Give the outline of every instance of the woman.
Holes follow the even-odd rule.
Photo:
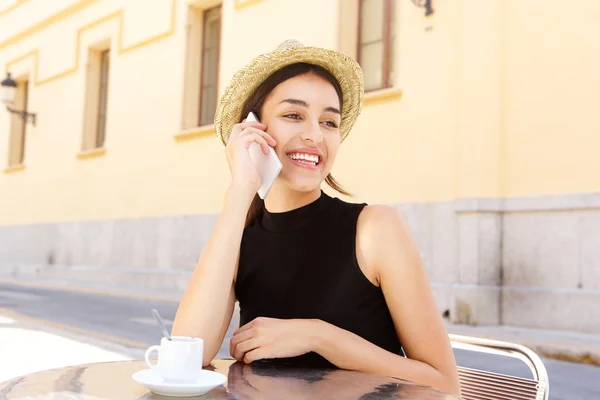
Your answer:
[[[405,222],[399,213],[390,207],[348,203],[329,196],[320,190],[323,181],[344,194],[330,174],[337,152],[361,110],[363,94],[362,71],[356,62],[343,54],[325,49],[305,47],[295,41],[286,41],[271,54],[258,57],[237,73],[223,95],[215,117],[216,133],[224,143],[232,177],[220,216],[187,287],[176,315],[172,334],[200,337],[205,341],[204,363],[209,364],[218,352],[229,325],[236,300],[240,303],[240,326],[231,339],[230,352],[237,360],[250,363],[262,360],[295,365],[335,366],[344,369],[383,374],[429,385],[451,393],[459,393],[459,381],[455,361],[446,330],[435,302],[418,252]],[[264,202],[256,195],[261,180],[247,151],[251,143],[259,143],[265,154],[272,147],[284,166]],[[244,121],[250,110],[256,113],[261,123]]]

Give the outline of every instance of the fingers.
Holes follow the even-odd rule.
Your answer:
[[[235,358],[237,359],[235,356],[235,352],[236,346],[237,346],[241,343],[252,339],[256,337],[258,333],[253,330],[246,330],[246,331],[239,333],[234,333],[230,341],[230,355]]]
[[[255,142],[255,143],[259,144],[264,154],[267,155],[269,151],[269,146],[265,138],[260,135],[255,133],[251,133],[243,137],[244,142],[246,145],[246,147],[249,147],[251,143]]]
[[[258,328],[271,327],[275,324],[280,322],[284,322],[285,320],[278,319],[266,317],[257,317],[248,323],[242,326],[234,332],[234,335],[253,328]]]
[[[258,134],[264,137],[270,145],[275,146],[276,142],[271,135],[266,132],[266,125],[254,123],[250,123],[246,124],[239,124],[234,127],[230,136],[230,140],[246,135],[253,132]]]
[[[244,122],[234,125],[234,130],[237,128],[241,131],[249,127],[255,127],[258,129],[265,130],[267,126],[265,124],[258,122],[246,122],[246,120],[244,120]]]
[[[275,146],[276,142],[274,138],[266,132],[263,130],[251,126],[245,128],[241,131],[240,136],[250,135],[250,134],[254,133],[259,135],[263,137],[267,142],[270,146]]]
[[[242,361],[246,353],[250,351],[254,350],[260,347],[260,339],[256,338],[250,339],[237,344],[234,348],[234,354],[232,355],[237,361]]]
[[[235,125],[229,137],[227,148],[231,148],[231,143],[237,142],[241,140],[245,145],[245,147],[248,147],[250,143],[255,142],[259,144],[263,153],[268,156],[269,150],[269,146],[274,147],[277,143],[273,137],[265,131],[267,126],[258,122],[244,122]]]
[[[264,332],[265,325],[270,323],[270,319],[268,318],[259,317],[244,325],[235,331],[230,341],[230,355],[239,361],[243,361],[245,354],[249,351],[255,351],[265,341]]]
[[[242,122],[244,123],[239,123],[234,125],[231,132],[229,139],[229,140],[237,138],[245,128],[253,127],[260,130],[266,130],[266,125],[258,122]]]
[[[246,126],[252,126],[250,125],[260,126],[266,128],[266,125],[262,123],[257,121],[253,121],[247,122],[247,119],[245,119],[240,123],[235,125]]]
[[[243,362],[247,364],[249,364],[257,360],[264,359],[262,358],[267,358],[268,355],[271,348],[267,345],[263,346],[261,346],[253,350],[246,353],[243,358]]]
[[[247,330],[239,332],[234,333],[232,336],[231,341],[234,345],[246,340],[250,339],[251,337],[256,336],[256,332],[255,331],[251,329],[247,329]]]
[[[235,346],[239,343],[244,340],[246,340],[250,337],[246,336],[242,336],[238,334],[234,333],[231,338],[230,340],[229,349],[230,354],[233,358],[234,354]]]

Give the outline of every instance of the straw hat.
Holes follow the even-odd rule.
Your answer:
[[[273,52],[258,56],[235,74],[222,96],[217,106],[214,120],[217,137],[226,145],[233,126],[242,119],[241,113],[244,106],[256,90],[268,77],[281,68],[291,64],[303,62],[320,66],[331,72],[338,81],[342,89],[343,99],[342,118],[340,128],[342,142],[346,138],[361,111],[364,93],[364,84],[362,70],[359,64],[353,59],[342,53],[322,48],[306,47],[296,40],[287,40],[277,47]]]

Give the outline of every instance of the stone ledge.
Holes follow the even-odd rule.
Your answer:
[[[173,136],[176,142],[180,142],[192,140],[212,136],[216,137],[216,132],[215,127],[212,123],[211,125],[209,125],[188,129],[177,133]]]
[[[500,198],[471,198],[457,199],[455,202],[455,209],[457,213],[482,212],[503,212],[507,213],[516,212],[528,212],[543,211],[547,212],[556,211],[599,209],[600,209],[600,193],[582,193],[580,194],[563,194]]]
[[[397,88],[387,88],[365,93],[364,96],[364,102],[363,100],[364,107],[368,107],[386,103],[400,100],[403,93],[401,89]]]
[[[12,165],[7,167],[2,171],[7,174],[12,173],[21,172],[19,171],[24,171],[26,167],[25,166],[24,164],[15,164],[17,165]]]
[[[77,154],[77,158],[81,160],[83,159],[87,159],[99,157],[104,156],[106,153],[106,148],[102,147],[98,148],[96,148],[82,151]]]

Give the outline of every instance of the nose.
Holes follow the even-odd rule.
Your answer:
[[[319,121],[314,121],[307,124],[306,128],[301,135],[301,139],[306,142],[311,142],[315,145],[321,143],[323,140],[323,135]]]

